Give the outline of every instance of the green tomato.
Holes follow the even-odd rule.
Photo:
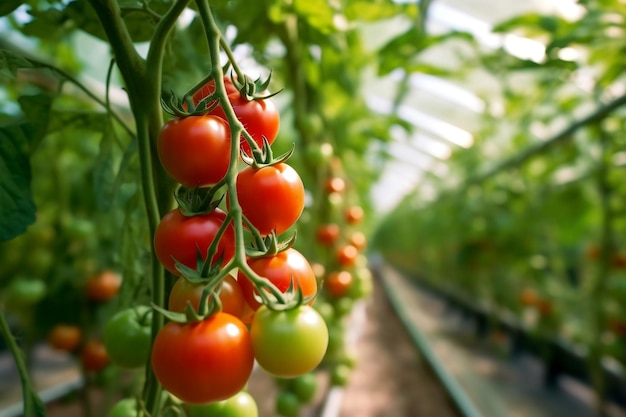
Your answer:
[[[248,392],[242,391],[225,400],[201,405],[189,405],[189,417],[258,417],[258,407],[253,397]]]
[[[107,417],[133,417],[137,416],[137,403],[136,399],[132,398],[126,398],[117,402],[111,409],[107,415]]]
[[[349,291],[349,296],[354,299],[359,299],[368,297],[372,294],[373,290],[373,277],[372,273],[368,267],[357,267],[353,274],[353,284]]]
[[[44,281],[39,279],[30,279],[22,277],[17,277],[10,283],[7,293],[7,304],[11,306],[20,307],[27,307],[35,304],[45,297],[46,293],[46,285]]]
[[[331,385],[336,386],[346,386],[349,380],[352,370],[348,365],[342,364],[338,364],[332,369],[331,374]]]
[[[112,362],[121,367],[126,368],[137,368],[146,364],[150,353],[151,339],[151,316],[152,312],[149,306],[138,306],[124,310],[117,313],[105,324],[103,336],[103,341],[106,349]]]
[[[300,403],[308,403],[313,400],[317,391],[318,385],[317,376],[313,373],[307,373],[296,378],[292,380],[292,382],[290,385],[290,389],[297,397]]]
[[[289,392],[282,392],[277,395],[276,401],[276,411],[279,416],[284,417],[298,417],[300,409],[300,403],[297,396],[293,393]]]
[[[262,305],[257,311],[252,322],[250,332],[255,357],[259,365],[270,374],[281,377],[295,377],[311,371],[318,366],[325,354],[328,343],[328,329],[321,315],[314,309],[307,305],[302,305],[286,311],[274,311]]]

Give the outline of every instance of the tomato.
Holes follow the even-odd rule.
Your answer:
[[[7,289],[6,301],[10,306],[23,307],[31,306],[37,303],[46,296],[46,285],[44,281],[39,279],[31,279],[19,276],[12,280],[12,281]]]
[[[336,386],[347,386],[352,370],[348,365],[343,364],[339,364],[334,366],[331,372],[331,385]]]
[[[87,341],[82,348],[80,356],[81,364],[86,371],[99,372],[108,366],[110,361],[104,344],[100,341],[92,339]]]
[[[364,211],[362,207],[357,205],[355,205],[348,208],[345,213],[345,217],[347,222],[351,224],[355,224],[361,222],[364,216]]]
[[[124,398],[116,403],[111,409],[107,415],[107,417],[136,417],[138,414],[138,406],[136,398]]]
[[[165,389],[183,401],[192,404],[201,404],[209,402],[224,400],[238,393],[245,386],[252,371],[254,360],[250,335],[246,327],[238,318],[226,313],[219,312],[199,322],[185,323],[168,322],[157,335],[153,343],[151,362],[156,377]]]
[[[326,180],[324,187],[325,191],[329,194],[336,193],[340,194],[344,192],[346,187],[345,180],[340,177],[333,177]]]
[[[340,228],[337,224],[333,223],[324,224],[319,227],[316,232],[316,238],[319,243],[324,246],[330,246],[334,244],[338,240],[340,233]]]
[[[318,366],[323,358],[327,348],[329,335],[327,326],[319,313],[310,306],[304,305],[292,309],[283,311],[274,311],[262,305],[256,313],[252,323],[250,333],[255,357],[259,365],[270,374],[286,378],[296,377],[309,372]]]
[[[274,256],[255,258],[249,258],[247,262],[251,269],[261,276],[273,283],[281,292],[285,293],[289,288],[293,280],[294,289],[300,288],[304,297],[314,297],[317,292],[317,281],[314,273],[310,265],[304,256],[295,249],[291,248],[281,252]],[[255,297],[256,291],[252,282],[241,272],[238,273],[238,281],[241,287],[245,299],[249,305],[255,310],[259,308],[261,304]]]
[[[258,230],[263,235],[267,235],[274,231],[279,235],[288,229],[298,220],[304,208],[305,193],[303,183],[297,172],[290,166],[284,163],[279,163],[272,166],[268,166],[257,169],[248,166],[238,173],[236,181],[236,189],[238,200],[244,215]]]
[[[158,155],[163,166],[170,176],[180,183],[191,188],[206,186],[217,183],[224,178],[230,164],[231,142],[229,128],[225,121],[221,118],[213,116],[191,116],[183,118],[175,118],[165,123],[160,132],[157,144]]]
[[[109,270],[105,270],[95,275],[94,275],[87,280],[85,289],[87,297],[93,301],[100,302],[104,302],[108,301],[118,294],[121,286],[122,280],[121,276],[116,272]]]
[[[362,250],[366,247],[367,243],[367,240],[366,235],[359,231],[355,231],[350,235],[349,240],[350,244],[357,248],[358,251]]]
[[[80,344],[82,337],[82,332],[79,326],[67,324],[57,324],[50,331],[47,339],[50,346],[57,350],[70,352],[76,350]]]
[[[373,276],[370,270],[367,266],[360,266],[355,268],[352,274],[353,278],[353,282],[349,291],[350,298],[356,299],[368,297],[373,291]]]
[[[316,375],[313,373],[307,373],[297,377],[293,379],[290,385],[290,389],[297,397],[300,403],[308,403],[312,401],[317,391],[318,387],[318,383]]]
[[[324,285],[329,294],[333,297],[338,298],[343,296],[347,294],[350,289],[353,282],[352,274],[348,271],[343,270],[330,273],[326,279]]]
[[[237,118],[259,146],[263,147],[263,137],[265,137],[270,144],[273,143],[278,133],[280,125],[280,116],[277,108],[271,99],[259,99],[249,100],[240,93],[229,78],[225,76],[224,80],[229,101],[234,111]],[[203,98],[213,92],[215,88],[214,81],[210,81],[193,95],[193,99],[196,104]],[[226,120],[227,119],[222,107],[218,105],[208,113]],[[251,148],[243,136],[239,139],[241,148],[246,154],[251,155]],[[266,91],[257,93],[258,96],[266,96],[270,94]]]
[[[226,214],[217,207],[214,211],[204,214],[189,217],[182,215],[176,208],[163,217],[156,230],[154,237],[154,247],[156,255],[159,260],[167,270],[176,275],[180,275],[175,266],[174,259],[191,268],[196,268],[197,258],[198,249],[206,261],[207,250],[213,241],[221,225],[226,218]],[[217,254],[213,260],[214,265],[219,258],[223,259],[222,264],[227,263],[234,255],[235,248],[234,229],[230,224],[219,241]]]
[[[120,311],[117,313],[106,322],[103,332],[103,341],[106,349],[112,362],[121,367],[126,368],[136,368],[146,365],[149,356],[151,341],[151,318],[152,312],[150,307],[146,306],[137,306]]]
[[[534,289],[530,287],[526,287],[520,292],[519,296],[519,300],[522,305],[527,306],[534,306],[538,305],[540,301],[540,297],[538,293]]]
[[[276,406],[275,406],[277,414],[282,417],[298,417],[300,414],[300,402],[298,398],[294,393],[288,392],[280,392],[276,398]]]
[[[244,391],[242,391],[227,399],[207,404],[199,405],[193,405],[189,406],[189,417],[259,417],[258,408],[255,400],[250,394]]]
[[[196,312],[198,310],[204,284],[195,284],[190,282],[182,276],[175,283],[172,288],[169,297],[168,309],[177,312],[184,312],[188,301],[190,301]],[[243,316],[245,303],[242,290],[236,279],[228,274],[222,282],[219,292],[219,298],[222,304],[222,311],[233,315],[240,318]]]
[[[348,244],[339,248],[336,254],[337,261],[341,267],[347,267],[352,266],[355,264],[358,254],[358,250],[354,245]]]

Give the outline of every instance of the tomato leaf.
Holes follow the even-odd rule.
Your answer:
[[[335,32],[337,29],[334,23],[334,12],[329,3],[325,0],[295,0],[293,4],[295,11],[301,16],[313,27],[326,34]]]
[[[28,122],[0,127],[0,241],[9,240],[24,232],[28,226],[34,223],[36,210],[30,189],[31,177],[31,170],[29,156],[31,145],[35,130]]]

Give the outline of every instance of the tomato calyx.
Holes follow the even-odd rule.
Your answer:
[[[246,247],[246,256],[249,258],[271,257],[290,248],[294,245],[297,238],[297,234],[296,232],[286,240],[280,242],[275,232],[272,233],[262,238],[259,234],[254,233],[255,242],[252,244]],[[253,230],[253,225],[249,224],[247,225]],[[248,223],[249,223],[247,219],[243,219]]]
[[[188,217],[205,214],[210,212],[217,208],[223,199],[223,195],[216,199],[216,192],[221,189],[225,183],[224,179],[218,183],[210,187],[200,187],[190,188],[182,185],[174,192],[174,197],[179,206],[179,210],[181,214]]]
[[[224,277],[223,273],[221,277],[217,276],[212,279],[200,281],[191,279],[187,279],[193,283],[206,282],[200,300],[197,311],[189,300],[188,300],[182,313],[168,310],[161,307],[154,303],[151,304],[153,308],[171,321],[179,323],[190,323],[199,322],[217,313],[222,311],[222,303],[218,295],[221,284]]]
[[[185,95],[182,99],[178,98],[174,92],[170,90],[169,99],[163,96],[161,98],[161,106],[165,112],[175,117],[182,118],[192,116],[204,116],[219,106],[219,98],[216,92],[214,92],[204,98],[195,105],[192,98],[190,95]]]
[[[250,135],[244,130],[243,134],[251,149],[252,155],[248,155],[245,151],[241,150],[241,158],[244,163],[255,169],[259,169],[264,167],[271,166],[286,162],[293,154],[295,147],[293,143],[291,149],[278,157],[274,157],[272,148],[267,138],[263,137],[263,146],[261,149]]]
[[[278,91],[261,96],[256,93],[267,91],[271,80],[272,73],[271,72],[265,80],[263,80],[259,77],[255,80],[253,80],[245,74],[242,78],[244,80],[240,80],[238,76],[233,76],[232,73],[229,77],[235,87],[239,92],[240,96],[248,101],[257,100],[265,100],[271,98],[280,93],[282,89],[278,90]]]

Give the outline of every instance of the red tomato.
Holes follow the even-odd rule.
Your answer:
[[[162,127],[158,138],[157,147],[160,160],[165,170],[178,182],[190,188],[200,187],[214,184],[223,179],[229,167],[231,150],[231,142],[229,128],[222,118],[211,116],[191,116],[183,118],[176,118],[169,121]]]
[[[80,357],[83,368],[88,371],[98,372],[104,369],[109,363],[109,356],[103,343],[97,340],[88,340],[82,348]]]
[[[122,278],[118,273],[109,270],[105,270],[87,279],[85,290],[87,297],[91,300],[98,302],[105,302],[111,299],[118,294],[121,286]]]
[[[336,255],[337,256],[337,260],[340,266],[347,267],[351,266],[355,264],[358,254],[358,250],[354,245],[348,244],[339,248]]]
[[[340,271],[336,272],[333,272],[329,274],[324,283],[324,285],[329,294],[334,297],[337,298],[341,297],[348,293],[353,281],[353,278],[351,273],[347,271]]]
[[[248,100],[243,96],[239,92],[227,76],[224,80],[229,101],[238,119],[257,144],[262,148],[264,136],[270,144],[274,142],[280,126],[280,118],[278,110],[271,99],[260,99]],[[196,104],[203,98],[214,92],[214,81],[210,81],[191,97]],[[222,107],[219,105],[208,113],[226,120],[227,119]],[[249,155],[251,155],[251,148],[245,139],[242,134],[240,141],[241,145],[241,149]],[[256,94],[259,96],[266,96],[270,94],[267,91]]]
[[[262,235],[267,235],[274,231],[279,235],[291,227],[298,219],[303,211],[305,194],[303,183],[297,172],[290,166],[284,163],[278,164],[257,169],[248,166],[239,172],[236,181],[236,190],[239,203],[243,211],[243,215],[255,226]]]
[[[334,244],[338,240],[340,233],[340,228],[337,224],[332,223],[328,224],[324,224],[319,227],[316,232],[316,236],[317,240],[321,245],[326,246],[330,246]]]
[[[286,293],[293,279],[294,288],[300,288],[305,298],[311,296],[315,296],[317,292],[317,283],[315,275],[310,265],[304,256],[295,249],[290,248],[281,252],[274,256],[248,259],[249,266],[259,275],[265,278],[275,285],[281,292]],[[245,298],[250,307],[257,311],[261,304],[256,300],[255,295],[256,291],[252,283],[243,273],[239,272],[238,279]]]
[[[153,345],[151,361],[155,375],[165,389],[183,401],[192,404],[199,404],[224,400],[238,393],[246,384],[252,371],[254,359],[250,336],[246,327],[238,318],[226,313],[219,312],[200,322],[184,323],[168,322],[157,335]]]
[[[48,335],[48,343],[55,349],[70,352],[75,350],[81,342],[82,334],[81,328],[75,325],[58,324],[53,327]]]
[[[357,205],[349,207],[346,211],[345,216],[347,222],[351,224],[355,224],[361,222],[364,216],[364,210],[359,206]]]
[[[168,310],[179,312],[184,312],[188,301],[190,301],[196,312],[198,310],[204,284],[193,284],[183,277],[179,277],[173,286],[169,296]],[[222,283],[219,293],[219,298],[222,304],[222,311],[230,314],[239,318],[243,317],[245,302],[242,290],[235,278],[228,274]]]
[[[192,268],[196,268],[197,251],[200,250],[204,259],[206,259],[208,249],[215,237],[226,216],[224,212],[218,209],[205,214],[187,217],[181,214],[178,209],[174,209],[164,216],[157,228],[154,237],[154,248],[157,257],[166,269],[176,275],[180,275],[175,266],[174,259]],[[234,255],[235,247],[234,228],[230,224],[219,241],[217,254],[213,260],[214,264],[219,258],[223,259],[222,264],[227,263]]]

